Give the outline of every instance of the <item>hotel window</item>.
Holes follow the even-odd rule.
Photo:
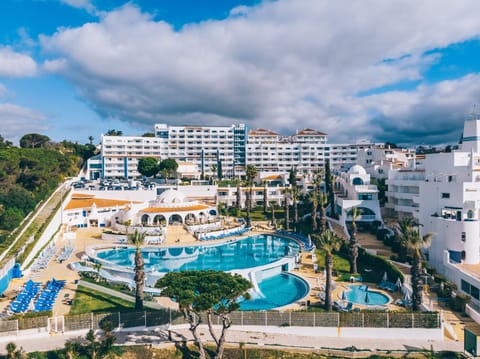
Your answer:
[[[450,193],[441,193],[441,198],[450,198]]]

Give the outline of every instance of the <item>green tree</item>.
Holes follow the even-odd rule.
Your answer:
[[[90,135],[88,138],[90,146],[91,145],[93,145],[94,137]]]
[[[64,351],[65,349],[65,355],[66,355],[68,359],[73,359],[77,357],[80,351],[81,347],[80,343],[77,342],[72,340],[70,340],[65,343]]]
[[[151,132],[147,132],[143,134],[142,133],[142,137],[155,137],[155,133]]]
[[[6,209],[1,217],[1,227],[7,230],[12,230],[16,228],[21,222],[23,220],[24,216],[21,210],[17,208],[13,207]]]
[[[106,132],[106,136],[122,136],[123,134],[124,133],[120,130],[111,129]]]
[[[161,171],[162,175],[165,179],[165,183],[167,183],[167,178],[175,174],[178,168],[178,164],[175,159],[171,158],[167,158],[167,159],[161,161],[159,165],[160,173]]]
[[[101,347],[101,343],[97,340],[95,333],[93,329],[90,329],[87,333],[86,338],[87,342],[86,351],[90,358],[93,359],[97,359],[98,355],[98,351],[99,352]]]
[[[257,175],[257,170],[255,166],[253,165],[247,165],[246,168],[246,176],[247,184],[249,188],[247,206],[247,226],[251,226],[251,220],[250,213],[252,209],[253,190],[253,186],[254,180]]]
[[[289,183],[292,188],[295,187],[296,187],[296,168],[292,167],[289,172]]]
[[[15,354],[17,347],[15,343],[13,342],[8,342],[6,346],[7,354],[8,358],[13,359],[15,358]]]
[[[236,197],[236,209],[239,211],[241,207],[241,189],[240,182],[241,181],[237,180]]]
[[[332,186],[332,178],[329,159],[327,159],[325,165],[325,186],[326,192],[328,196],[328,200],[330,207],[330,215],[331,217],[335,217],[335,207],[334,194],[334,190]]]
[[[212,174],[212,178],[214,181],[217,175],[217,171],[218,169],[216,164],[212,164],[211,169]]]
[[[312,238],[317,248],[322,248],[325,252],[326,279],[325,292],[325,308],[328,312],[332,310],[332,271],[334,262],[332,252],[334,251],[338,251],[342,243],[342,239],[337,236],[332,232],[328,229],[319,235],[313,233]]]
[[[361,212],[357,207],[353,207],[350,212],[351,220],[352,218],[351,226],[352,228],[350,234],[349,232],[350,237],[349,244],[349,251],[350,273],[355,275],[357,272],[358,246],[357,235],[357,228],[356,221],[360,218]]]
[[[296,186],[295,185],[292,189],[293,208],[294,214],[293,222],[294,224],[294,229],[298,228],[299,220],[299,215],[298,206],[300,195],[300,191],[298,187]]]
[[[290,199],[290,189],[285,187],[284,192],[284,226],[286,231],[289,231],[290,218],[290,211],[289,207],[290,207],[289,203]]]
[[[401,240],[412,255],[411,277],[412,289],[412,310],[419,310],[422,303],[422,283],[421,279],[422,271],[422,256],[421,249],[428,246],[433,236],[433,233],[427,233],[423,235],[420,234],[420,225],[414,222],[411,218],[408,217],[398,223],[396,230]]]
[[[36,133],[31,133],[23,136],[21,138],[19,142],[21,148],[40,148],[44,147],[45,144],[50,141],[50,137]]]
[[[326,231],[327,227],[327,222],[326,207],[328,203],[328,198],[326,193],[320,191],[319,196],[319,203],[321,216],[320,219],[320,232]]]
[[[144,267],[144,260],[141,252],[141,248],[144,243],[146,233],[135,230],[134,234],[128,235],[129,242],[135,246],[135,272],[134,279],[136,287],[135,296],[135,310],[143,310],[144,292],[144,282],[145,278]]]
[[[137,166],[137,171],[142,175],[148,177],[155,177],[158,173],[160,169],[159,166],[158,162],[155,158],[151,157],[147,157],[139,159]]]
[[[197,330],[199,325],[202,324],[201,313],[206,313],[207,317],[207,322],[210,333],[217,346],[215,358],[222,358],[227,330],[231,326],[230,313],[239,308],[238,298],[242,296],[249,299],[248,291],[251,287],[251,283],[241,276],[219,271],[207,270],[209,271],[193,271],[169,272],[157,282],[156,287],[162,288],[162,294],[176,301],[179,305],[180,310],[184,316],[189,321],[190,329],[194,337],[199,350],[200,358],[206,358],[206,354],[204,349],[202,340]],[[218,318],[222,326],[220,336],[216,335],[213,329],[213,316]]]

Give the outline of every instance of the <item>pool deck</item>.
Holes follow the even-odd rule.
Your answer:
[[[54,278],[67,280],[65,288],[61,291],[53,309],[53,316],[65,315],[69,313],[70,307],[68,300],[74,298],[77,286],[75,282],[79,277],[76,271],[70,269],[67,264],[81,260],[85,253],[85,249],[90,246],[101,245],[115,245],[101,239],[102,228],[85,228],[76,230],[76,238],[70,242],[64,239],[62,232],[56,245],[57,252],[46,268],[38,272],[27,273],[23,278],[12,280],[4,294],[6,298],[0,302],[0,311],[6,312],[11,300],[17,295],[17,289],[30,279],[44,283]],[[312,258],[310,253],[302,253],[300,267],[292,272],[306,280],[310,286],[310,290],[307,296],[301,300],[281,308],[281,310],[304,310],[308,300],[311,305],[321,306],[322,301],[319,297],[325,285],[325,279],[322,273],[314,273]],[[233,238],[204,242],[200,242],[189,233],[181,226],[169,226],[166,237],[166,242],[157,246],[167,246],[190,245],[205,243],[218,243],[230,240]],[[432,306],[433,310],[443,310],[445,319],[453,326],[458,340],[463,340],[463,326],[478,327],[470,318],[461,317],[445,308],[441,307],[434,301]],[[56,258],[66,244],[74,247],[74,251],[70,258],[62,263],[56,262]],[[332,301],[341,301],[342,292],[352,283],[339,282],[332,292]],[[244,236],[259,234],[274,233],[268,226],[266,222],[255,223],[254,230]],[[401,297],[398,292],[389,293],[381,291],[394,299],[387,306],[389,310],[406,310],[392,303]],[[167,306],[174,307],[176,304],[165,298],[155,298],[160,304]],[[353,308],[366,309],[370,307],[354,304]],[[367,283],[372,290],[376,290],[376,285]]]

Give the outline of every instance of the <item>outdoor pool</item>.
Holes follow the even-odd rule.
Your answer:
[[[377,306],[384,305],[388,303],[390,299],[385,295],[377,291],[370,291],[366,285],[355,285],[353,286],[349,286],[349,290],[344,291],[345,300],[357,304],[369,306]]]
[[[284,306],[301,299],[306,296],[309,290],[308,284],[302,279],[292,274],[284,272],[264,279],[257,284],[262,294],[254,293],[250,300],[240,302],[240,310],[267,310]]]
[[[287,256],[292,257],[299,253],[301,247],[293,240],[271,235],[259,235],[239,240],[212,245],[203,245],[184,247],[145,247],[140,250],[144,259],[146,272],[164,272],[188,270],[210,270],[208,269],[227,271],[244,269],[257,267],[275,262]],[[135,247],[122,247],[112,249],[97,251],[97,255],[100,259],[125,268],[134,269]]]
[[[258,235],[237,240],[222,243],[183,247],[146,247],[141,249],[145,264],[145,270],[147,277],[150,273],[156,277],[162,273],[173,271],[192,270],[206,270],[239,271],[267,265],[278,261],[285,257],[293,257],[300,252],[300,245],[293,240],[273,235]],[[287,305],[302,298],[308,293],[309,287],[304,280],[294,275],[283,272],[279,264],[274,270],[260,270],[256,272],[257,291],[254,291],[250,300],[241,302],[241,310],[267,310]],[[107,268],[110,263],[133,271],[134,265],[135,247],[124,247],[96,251],[96,255]]]

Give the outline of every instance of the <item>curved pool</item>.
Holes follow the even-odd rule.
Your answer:
[[[146,272],[164,272],[190,270],[209,270],[209,269],[226,271],[246,269],[265,265],[275,262],[287,256],[294,256],[300,252],[300,245],[293,240],[272,235],[259,235],[234,241],[215,244],[184,247],[146,247],[141,249],[142,255],[144,259]],[[130,269],[134,268],[135,247],[121,247],[107,250],[100,250],[95,253],[99,259]]]
[[[146,247],[141,249],[145,264],[145,270],[147,277],[151,275],[158,279],[163,273],[172,271],[195,270],[248,271],[243,273],[254,272],[249,275],[254,277],[254,289],[251,300],[242,300],[240,310],[267,310],[287,305],[304,297],[309,292],[309,287],[306,281],[294,275],[282,271],[281,265],[268,269],[263,268],[286,257],[293,257],[301,251],[298,243],[290,239],[273,235],[258,235],[228,242],[184,247]],[[135,247],[118,247],[116,248],[96,251],[97,258],[104,264],[104,268],[111,264],[125,268],[131,271],[134,267]],[[255,267],[263,267],[255,272]]]
[[[368,289],[368,286],[364,285],[355,285],[347,287],[350,289],[344,292],[346,300],[353,303],[362,305],[371,306],[375,306],[384,305],[391,301],[389,297],[377,291],[372,291]]]
[[[284,272],[264,279],[257,284],[261,293],[254,293],[250,300],[241,301],[240,306],[240,310],[267,310],[284,306],[299,300],[306,296],[308,294],[309,288],[308,284],[302,279],[292,274]]]

